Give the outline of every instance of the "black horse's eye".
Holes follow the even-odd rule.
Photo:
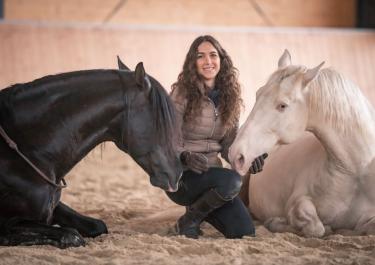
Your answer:
[[[276,108],[279,112],[281,112],[285,111],[285,109],[289,106],[285,103],[279,103]]]

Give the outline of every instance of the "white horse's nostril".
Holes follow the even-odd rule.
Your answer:
[[[239,163],[240,161],[241,165],[243,165],[245,160],[244,157],[244,155],[242,154],[240,154]]]
[[[243,166],[245,162],[245,160],[243,154],[239,154],[237,159],[236,160],[236,168],[241,169]]]

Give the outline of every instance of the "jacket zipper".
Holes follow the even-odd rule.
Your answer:
[[[208,99],[210,103],[211,104],[212,104],[214,111],[215,118],[214,119],[214,123],[211,133],[210,137],[208,138],[207,141],[207,152],[209,152],[209,142],[208,140],[209,139],[212,139],[214,132],[214,131],[216,127],[216,122],[218,115],[218,113],[214,103],[209,97]]]

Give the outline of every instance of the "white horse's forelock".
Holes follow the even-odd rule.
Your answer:
[[[330,124],[339,132],[346,134],[351,133],[355,130],[355,133],[360,133],[365,136],[369,126],[373,127],[372,123],[373,117],[372,109],[368,101],[357,86],[352,82],[331,68],[325,68],[320,71],[318,75],[309,85],[309,113],[314,113],[314,115],[320,115],[324,121]]]
[[[292,65],[288,67],[280,69],[274,72],[268,79],[267,84],[275,83],[279,83],[284,79],[296,73],[297,72],[304,72],[306,71],[306,67],[305,66],[297,65]]]

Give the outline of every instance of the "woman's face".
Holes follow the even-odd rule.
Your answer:
[[[203,78],[206,85],[210,87],[214,85],[215,78],[218,73],[220,69],[220,58],[217,50],[216,49],[210,42],[206,41],[207,42],[202,42],[198,47],[196,63],[197,70],[199,75]]]

